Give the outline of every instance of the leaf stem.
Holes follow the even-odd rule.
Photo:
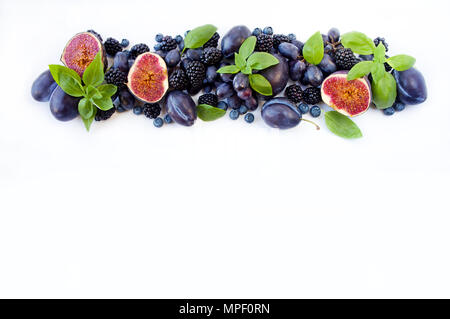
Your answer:
[[[320,126],[315,123],[312,121],[302,118],[302,119],[300,120],[305,121],[315,126],[316,128],[316,130],[320,130]]]

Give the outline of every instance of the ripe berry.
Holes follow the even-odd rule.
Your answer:
[[[173,121],[169,114],[166,114],[164,117],[164,121],[168,124],[172,123]]]
[[[142,108],[143,107],[137,106],[133,108],[133,112],[135,115],[139,115],[142,114],[143,111]]]
[[[392,107],[391,107],[384,109],[383,112],[386,116],[391,116],[395,113],[395,109]]]
[[[230,111],[229,115],[230,119],[235,120],[237,120],[239,116],[240,115],[238,110],[233,109],[233,110]]]
[[[240,114],[242,115],[247,113],[248,109],[245,105],[241,105],[243,106],[240,106],[239,111]]]
[[[251,113],[247,113],[244,118],[244,120],[248,123],[252,123],[254,120],[254,115]]]
[[[264,34],[269,35],[273,35],[273,31],[272,27],[265,27],[263,31]]]
[[[396,103],[395,103],[393,107],[396,112],[400,112],[404,110],[405,108],[405,104],[398,102]]]
[[[301,103],[298,107],[298,110],[303,114],[305,114],[309,112],[309,105],[305,103]]]
[[[228,108],[228,104],[224,101],[220,101],[217,106],[219,108],[226,111]]]
[[[164,38],[163,34],[157,34],[155,37],[155,41],[159,43],[162,42],[163,36]]]
[[[155,127],[159,128],[163,126],[164,122],[162,118],[158,117],[155,119],[154,119],[153,123]]]
[[[311,116],[315,118],[320,116],[321,112],[321,110],[319,106],[312,106],[310,110],[310,112]]]

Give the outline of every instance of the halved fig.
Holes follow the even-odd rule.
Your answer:
[[[347,80],[348,71],[338,71],[326,78],[322,85],[321,91],[322,99],[324,102],[335,110],[347,116],[353,117],[362,114],[367,111],[371,103],[372,96],[370,83],[366,77],[350,81]]]
[[[128,74],[128,87],[131,93],[140,100],[149,103],[155,103],[161,100],[164,96],[168,89],[168,73],[165,61],[158,55],[154,53],[146,52],[137,57]]]
[[[66,45],[62,54],[61,59],[65,66],[75,71],[81,76],[83,75],[84,71],[93,60],[98,52],[102,53],[101,54],[104,67],[105,71],[107,67],[107,59],[103,45],[100,39],[94,34],[90,32],[83,32],[79,33],[72,37]]]

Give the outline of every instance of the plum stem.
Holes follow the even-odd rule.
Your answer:
[[[315,123],[312,121],[302,118],[302,119],[300,120],[305,121],[315,126],[317,130],[320,130],[320,126]]]

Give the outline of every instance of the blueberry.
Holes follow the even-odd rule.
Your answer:
[[[175,38],[175,41],[178,43],[176,44],[180,44],[183,40],[183,37],[181,35],[177,35]]]
[[[139,115],[142,114],[142,107],[138,106],[137,106],[133,108],[133,112],[135,115]]]
[[[291,34],[288,35],[289,40],[291,41],[296,40],[296,35],[291,33]]]
[[[127,111],[125,109],[125,108],[120,105],[116,107],[116,111],[120,113]]]
[[[155,36],[155,40],[159,43],[162,42],[163,36],[164,38],[163,34],[158,34]]]
[[[184,34],[184,37],[188,36],[186,35],[192,30],[187,30]]]
[[[248,109],[245,105],[241,105],[243,106],[240,106],[239,111],[240,115],[241,113],[242,115],[247,113]]]
[[[305,103],[301,103],[298,107],[298,110],[303,114],[305,114],[309,112],[309,105]]]
[[[404,110],[405,108],[405,104],[398,102],[396,103],[395,103],[393,107],[395,108],[393,109],[397,112],[400,112]]]
[[[182,40],[178,45],[178,46],[181,52],[182,51],[183,51],[185,44],[184,45],[184,40]]]
[[[273,31],[272,27],[265,27],[263,31],[264,34],[269,35],[273,35]]]
[[[161,50],[161,44],[157,43],[159,44],[154,45],[154,50],[156,51]]]
[[[226,111],[228,108],[228,104],[224,101],[220,101],[217,106],[219,108]]]
[[[213,89],[211,85],[205,85],[203,89],[204,93],[211,93]]]
[[[154,119],[153,123],[155,127],[159,128],[163,126],[164,122],[162,118],[158,117],[155,119]]]
[[[254,120],[254,115],[251,113],[247,113],[244,118],[247,123],[252,123]]]
[[[253,31],[252,35],[255,36],[257,36],[261,34],[262,32],[263,31],[259,28],[255,28]]]
[[[238,110],[231,110],[229,114],[230,119],[235,120],[237,120],[239,116],[240,115]]]
[[[312,117],[316,118],[320,116],[321,112],[321,110],[319,106],[312,106],[310,110],[310,113]]]
[[[123,46],[124,48],[129,46],[129,40],[127,39],[122,39],[121,44],[122,48]]]
[[[166,114],[164,117],[164,121],[168,124],[172,123],[173,121],[169,114]]]
[[[392,116],[395,112],[395,109],[392,107],[390,107],[385,109],[384,108],[383,113],[388,116]]]

